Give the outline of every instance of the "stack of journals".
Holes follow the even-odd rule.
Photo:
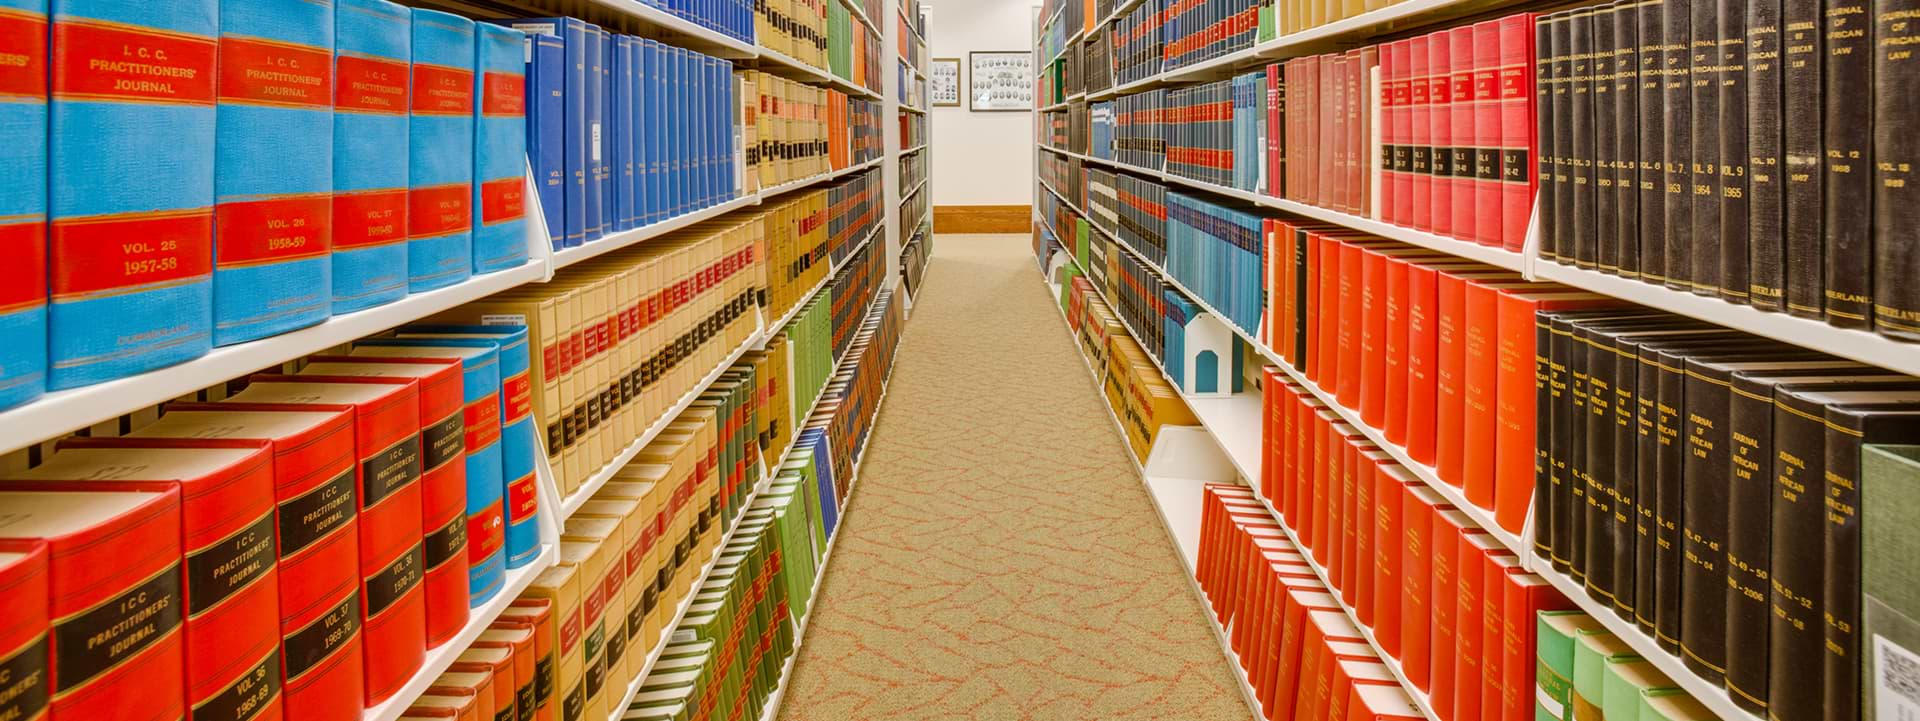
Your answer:
[[[555,650],[557,630],[549,599],[521,599],[507,609],[452,663],[400,717],[408,721],[453,718],[550,718],[555,714],[553,688],[539,683],[543,670],[550,671],[558,660]]]
[[[756,39],[759,46],[791,57],[815,68],[826,69],[829,64],[828,6],[837,0],[774,0],[755,4],[755,21]]]
[[[801,83],[764,72],[743,71],[741,81],[741,103],[756,110],[749,114],[747,132],[754,140],[747,158],[747,172],[757,180],[759,188],[765,189],[828,172],[833,149],[856,149],[852,120],[869,120],[868,108],[874,101],[850,98],[837,91]]]
[[[1574,718],[1576,707],[1612,718],[1635,718],[1650,721],[1711,721],[1719,717],[1673,683],[1671,679],[1588,616],[1578,611],[1541,611],[1535,623],[1539,674],[1535,704],[1536,717],[1558,721]]]

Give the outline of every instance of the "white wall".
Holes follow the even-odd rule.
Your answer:
[[[970,112],[965,94],[969,77],[967,53],[971,51],[1016,51],[1032,49],[1032,22],[1037,0],[929,0],[929,57],[961,59],[961,106],[932,108],[931,126],[933,205],[1023,205],[1032,203],[1034,169],[1033,112]]]

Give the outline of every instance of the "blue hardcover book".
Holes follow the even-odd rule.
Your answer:
[[[566,178],[564,156],[565,124],[563,99],[565,44],[559,37],[549,34],[527,34],[526,41],[531,47],[527,54],[526,73],[529,86],[526,124],[528,156],[535,177],[539,204],[552,249],[557,251],[565,247]]]
[[[476,608],[503,589],[505,572],[503,484],[500,401],[502,372],[497,341],[483,339],[423,339],[374,338],[355,341],[350,356],[456,358],[462,360],[463,376],[465,465],[468,527],[469,603]]]
[[[241,343],[319,323],[331,315],[330,248],[332,209],[333,93],[327,79],[334,55],[334,11],[331,4],[291,0],[221,3],[215,150],[214,346]]]
[[[489,341],[497,344],[500,381],[500,440],[505,520],[505,567],[518,568],[533,560],[539,553],[537,519],[539,504],[535,476],[539,455],[531,409],[530,353],[526,327],[517,325],[418,325],[401,327],[396,333],[398,338],[437,341]]]
[[[423,292],[465,281],[472,273],[474,154],[474,87],[475,29],[472,20],[448,13],[413,8],[412,94],[409,153],[408,273],[411,292]]]
[[[332,313],[341,314],[389,303],[408,293],[408,171],[409,111],[408,77],[411,54],[411,14],[406,7],[384,0],[340,0],[334,16],[336,44],[334,64],[332,243]]]
[[[587,61],[590,35],[584,22],[575,18],[564,17],[513,21],[513,27],[527,33],[539,33],[556,36],[560,40],[563,56],[560,64],[562,76],[556,83],[562,105],[560,153],[563,170],[562,194],[564,198],[563,228],[550,228],[551,232],[562,233],[564,247],[577,247],[585,241],[587,224],[586,215],[589,145],[587,113]]]
[[[710,139],[709,150],[710,162],[709,205],[718,204],[728,199],[726,182],[731,166],[727,159],[732,144],[730,114],[726,105],[731,96],[726,92],[728,85],[725,78],[730,76],[730,63],[722,59],[710,57],[707,78],[707,106],[710,110],[708,135]]]
[[[630,161],[633,167],[632,178],[633,208],[635,227],[643,226],[653,222],[648,198],[647,181],[646,150],[649,144],[646,137],[648,119],[646,101],[647,55],[646,38],[631,37],[631,56],[632,80],[628,90],[633,117],[631,129],[632,148],[630,152]]]
[[[602,203],[605,197],[602,187],[605,181],[604,164],[604,84],[601,69],[606,59],[603,50],[607,35],[604,29],[588,24],[585,35],[586,51],[586,65],[584,79],[585,107],[586,176],[584,214],[585,242],[592,242],[603,236],[605,231]]]
[[[704,103],[706,97],[704,75],[707,57],[695,52],[688,52],[686,60],[685,72],[686,92],[686,106],[690,110],[687,125],[689,148],[689,210],[697,210],[706,207],[709,199],[706,178],[706,173],[709,162],[706,132],[708,111]]]
[[[797,446],[810,450],[809,454],[815,463],[815,475],[818,486],[826,537],[831,538],[837,526],[837,517],[841,498],[837,492],[833,468],[830,441],[824,429],[815,427],[802,430],[796,441]]]
[[[600,114],[601,132],[600,136],[601,152],[598,162],[600,180],[601,236],[614,233],[616,224],[616,210],[613,174],[612,138],[614,119],[613,88],[614,58],[617,54],[614,43],[616,33],[600,28]]]
[[[59,0],[51,4],[52,36],[87,40],[52,46],[48,146],[49,287],[48,388],[56,390],[116,379],[205,355],[211,345],[217,4],[211,0],[154,3],[137,0]],[[128,62],[122,53],[124,47],[140,47],[147,59]]]
[[[474,274],[495,272],[525,264],[528,253],[525,222],[527,156],[526,133],[526,36],[519,30],[480,22],[475,28],[476,108],[473,139],[474,164],[472,270]]]
[[[664,154],[661,170],[666,180],[663,206],[668,217],[675,217],[686,212],[680,196],[682,187],[680,171],[685,144],[679,133],[680,125],[684,119],[684,112],[665,111],[655,119],[662,125],[663,141],[661,149]],[[685,50],[669,45],[662,45],[660,49],[661,77],[657,82],[662,109],[683,107],[678,92],[680,60]]]
[[[636,226],[634,204],[634,175],[632,157],[633,143],[632,136],[634,125],[632,96],[634,85],[633,53],[634,37],[622,34],[614,34],[615,50],[613,58],[611,158],[614,204],[614,231],[624,231]]]
[[[693,167],[697,150],[693,136],[694,117],[690,109],[691,66],[694,53],[686,49],[675,47],[674,52],[672,98],[670,107],[683,110],[670,113],[675,127],[676,166],[674,171],[676,195],[676,215],[693,212],[696,208],[693,181]]]
[[[46,163],[48,23],[46,0],[0,0],[0,56],[20,58],[22,62],[0,65],[0,137],[40,139],[33,142],[0,143],[0,177],[19,179],[7,193],[0,193],[0,257],[11,259],[0,268],[0,409],[18,405],[42,395],[46,389],[47,355],[47,300],[46,267],[47,167]]]

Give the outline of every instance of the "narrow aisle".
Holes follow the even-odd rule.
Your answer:
[[[940,237],[923,298],[914,307],[872,441],[782,708],[785,721],[1160,719],[1247,719],[1250,713],[1138,476],[1041,282],[1026,235],[949,235]]]

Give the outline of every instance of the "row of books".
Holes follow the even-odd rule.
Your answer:
[[[925,230],[919,231],[903,245],[901,256],[901,279],[909,297],[919,294],[933,251],[932,232]]]
[[[1195,576],[1245,675],[1268,719],[1327,718],[1330,713],[1369,719],[1423,719],[1409,692],[1416,690],[1438,717],[1450,721],[1531,721],[1534,717],[1535,662],[1532,633],[1537,609],[1565,605],[1542,578],[1520,573],[1513,555],[1487,555],[1454,525],[1434,519],[1446,513],[1413,500],[1402,518],[1397,487],[1374,503],[1363,494],[1347,493],[1348,506],[1326,508],[1332,527],[1312,541],[1287,518],[1283,527],[1254,489],[1232,484],[1206,484],[1201,490],[1200,529]],[[1363,466],[1341,476],[1355,489],[1375,479]],[[1388,664],[1397,664],[1415,687],[1404,689]],[[1324,474],[1339,475],[1337,453],[1331,453]],[[1377,524],[1372,515],[1376,505],[1383,512]],[[1314,569],[1327,569],[1326,583]]]
[[[920,187],[929,177],[930,153],[925,151],[902,154],[899,159],[899,191],[903,194],[911,193]]]
[[[419,326],[355,343],[341,354],[309,357],[296,373],[254,375],[220,403],[169,403],[157,419],[120,438],[68,438],[43,462],[0,481],[11,515],[1,532],[12,562],[37,564],[35,583],[9,590],[9,617],[37,627],[38,642],[18,648],[11,662],[44,691],[25,697],[49,706],[53,718],[119,718],[129,697],[176,716],[191,708],[235,708],[238,719],[270,711],[297,719],[345,719],[389,698],[418,671],[427,649],[447,642],[468,623],[468,611],[501,591],[508,569],[529,565],[540,553],[533,428],[524,411],[528,354],[524,327]]]
[[[1182,177],[1245,190],[1259,191],[1265,189],[1267,122],[1269,100],[1268,72],[1255,71],[1224,80],[1168,90],[1164,106],[1166,172]]]
[[[1576,708],[1596,712],[1608,718],[1643,719],[1650,721],[1711,721],[1720,718],[1688,694],[1648,660],[1632,651],[1621,639],[1605,630],[1594,618],[1580,611],[1556,610],[1539,613],[1535,634],[1540,672],[1536,707],[1546,720],[1571,721]]]
[[[1114,20],[1111,29],[1103,32],[1111,36],[1111,57],[1114,84],[1118,85],[1143,80],[1157,74],[1163,70],[1165,42],[1163,31],[1165,17],[1163,0],[1145,0]]]
[[[1088,93],[1103,91],[1112,88],[1114,84],[1113,37],[1110,33],[1093,33],[1085,45],[1080,62],[1082,90]]]
[[[1867,544],[1891,541],[1890,529],[1871,526],[1873,502],[1907,508],[1906,489],[1861,476],[1864,444],[1920,444],[1920,380],[1682,318],[1625,307],[1589,309],[1540,307],[1535,321],[1536,393],[1539,410],[1535,547],[1557,567],[1679,657],[1696,675],[1727,688],[1736,705],[1782,719],[1858,719],[1862,682],[1862,558],[1890,551]]]
[[[829,66],[828,5],[837,4],[838,0],[771,0],[754,4],[755,11],[756,41],[759,46],[791,57],[817,69],[825,69]],[[839,40],[851,40],[851,36],[842,36]]]
[[[849,4],[836,0],[829,4],[826,30],[829,41],[826,70],[834,75],[867,89],[874,90],[880,87],[882,61],[881,42],[877,34],[868,32],[864,25],[852,15]]]
[[[1911,196],[1911,158],[1916,148],[1902,102],[1916,85],[1907,55],[1872,50],[1914,42],[1913,28],[1866,6],[1768,2],[1722,8],[1708,1],[1609,4],[1581,11],[1539,16],[1531,65],[1538,107],[1541,255],[1559,262],[1850,328],[1869,328],[1898,339],[1920,339],[1920,292],[1903,283],[1918,256],[1915,215],[1899,206]]]
[[[928,144],[930,136],[928,130],[928,118],[923,115],[906,113],[900,115],[900,142],[903,148],[914,148]]]
[[[741,0],[648,0],[645,4],[665,11],[673,16],[741,41],[754,42],[757,28],[755,4]]]
[[[168,17],[147,18],[119,5],[59,17],[53,24],[58,40],[20,49],[31,62],[98,63],[92,70],[27,79],[4,114],[15,137],[41,140],[13,143],[4,162],[23,186],[0,201],[7,247],[14,252],[0,304],[6,351],[0,351],[0,408],[25,402],[45,392],[102,382],[199,357],[214,347],[258,339],[523,263],[527,252],[522,222],[524,143],[522,33],[376,0],[355,0],[341,10],[292,2],[239,9],[207,2]],[[172,34],[187,44],[159,63],[100,60],[66,37],[123,25]],[[138,138],[155,132],[168,138],[136,152],[96,140],[100,134]],[[261,41],[299,53],[306,71],[283,71]],[[407,96],[406,85],[378,78],[429,75],[438,91]],[[233,56],[216,83],[213,47]],[[45,24],[44,5],[22,10]]]
[[[911,67],[897,60],[894,64],[898,84],[897,101],[903,106],[923,110],[927,110],[927,84],[925,79]]]
[[[1120,314],[1097,291],[1091,279],[1082,275],[1074,266],[1067,265],[1061,277],[1061,304],[1067,315],[1070,330],[1074,333],[1095,374],[1109,407],[1119,421],[1131,452],[1143,464],[1161,432],[1168,426],[1195,426],[1199,423],[1176,389],[1168,383],[1153,359],[1149,345],[1135,338]]]
[[[834,278],[828,292],[832,337],[833,357],[837,360],[844,359],[871,312],[871,306],[886,278],[886,266],[887,252],[883,244],[869,243],[847,258],[844,270]]]
[[[433,680],[422,696],[414,700],[400,718],[406,721],[444,720],[471,721],[497,718],[556,719],[551,689],[540,684],[542,669],[550,669],[557,660],[558,631],[548,599],[525,598],[513,601],[444,672]]]
[[[926,52],[926,43],[924,34],[915,33],[910,31],[911,27],[905,17],[901,16],[899,20],[899,31],[897,41],[897,58],[912,67],[921,68],[925,66]]]
[[[863,155],[877,151],[879,102],[851,97],[831,89],[805,84],[765,72],[747,71],[742,76],[740,101],[746,119],[743,138],[746,170],[756,189],[764,190],[854,165],[856,152]]]
[[[735,135],[740,129],[741,80],[731,61],[645,38],[618,34],[572,17],[508,21],[538,38],[530,49],[528,162],[532,169],[547,230],[554,249],[576,247],[604,237],[726,202],[740,193],[740,171],[736,168]]]

